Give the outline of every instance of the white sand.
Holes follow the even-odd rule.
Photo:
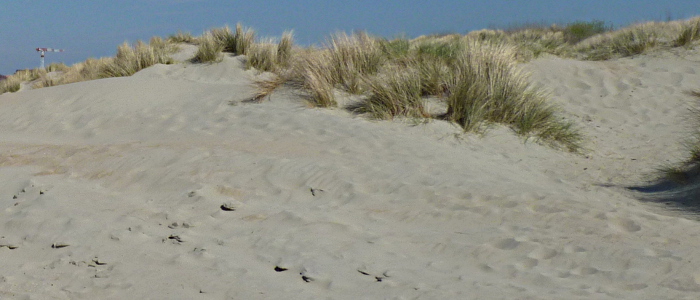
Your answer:
[[[640,201],[624,186],[642,183],[659,164],[681,160],[687,105],[693,99],[682,92],[700,87],[700,55],[666,53],[606,62],[582,62],[546,57],[527,64],[534,81],[552,91],[554,100],[579,123],[589,138],[587,156],[565,153],[519,139],[505,128],[495,128],[483,138],[461,134],[455,126],[437,121],[418,126],[406,122],[370,121],[339,110],[310,109],[292,95],[280,92],[261,104],[240,103],[252,94],[250,80],[256,73],[242,70],[239,58],[227,58],[217,65],[157,65],[128,78],[114,78],[0,95],[0,246],[0,295],[0,299],[698,299],[700,292],[700,227],[697,221]]]

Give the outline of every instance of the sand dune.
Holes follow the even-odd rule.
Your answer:
[[[588,139],[588,152],[578,156],[522,140],[506,128],[493,128],[483,137],[461,134],[461,128],[438,121],[417,125],[408,122],[371,121],[340,110],[310,109],[292,94],[279,93],[261,104],[243,103],[253,92],[250,84],[256,72],[243,71],[241,57],[226,57],[222,63],[207,65],[182,64],[153,66],[131,77],[113,78],[0,95],[0,208],[0,298],[23,299],[695,299],[700,291],[699,228],[693,218],[637,200],[639,195],[625,187],[643,184],[655,167],[682,159],[688,97],[683,91],[697,88],[700,81],[700,56],[690,50],[680,54],[669,52],[603,62],[586,62],[547,57],[526,64],[534,82],[552,91],[552,99],[580,124]]]

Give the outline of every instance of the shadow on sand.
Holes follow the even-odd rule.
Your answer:
[[[671,209],[679,210],[693,214],[700,215],[700,176],[693,176],[695,177],[682,183],[670,180],[664,180],[647,185],[627,187],[630,190],[641,193],[640,201],[651,202],[661,204]]]

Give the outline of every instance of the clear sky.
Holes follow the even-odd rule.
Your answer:
[[[69,65],[93,57],[114,56],[117,46],[125,41],[147,40],[153,36],[166,36],[181,31],[199,35],[205,30],[226,25],[234,26],[238,22],[255,29],[259,36],[279,37],[286,29],[293,29],[298,43],[306,45],[322,42],[331,32],[342,31],[365,30],[372,34],[387,37],[403,36],[414,37],[425,34],[454,32],[461,33],[484,28],[502,28],[513,24],[530,22],[563,23],[574,21],[602,20],[618,27],[639,21],[681,19],[700,15],[700,0],[470,0],[353,0],[250,0],[240,1],[206,0],[6,0],[0,2],[0,74],[12,74],[17,69],[39,67],[39,55],[34,49],[38,47],[65,48],[65,53],[47,53],[46,63],[63,62]]]

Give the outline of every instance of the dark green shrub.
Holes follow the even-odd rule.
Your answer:
[[[589,37],[599,34],[607,32],[612,30],[612,26],[606,26],[604,21],[596,21],[578,21],[571,23],[567,24],[564,30],[564,34],[566,42],[573,44],[577,43]]]

